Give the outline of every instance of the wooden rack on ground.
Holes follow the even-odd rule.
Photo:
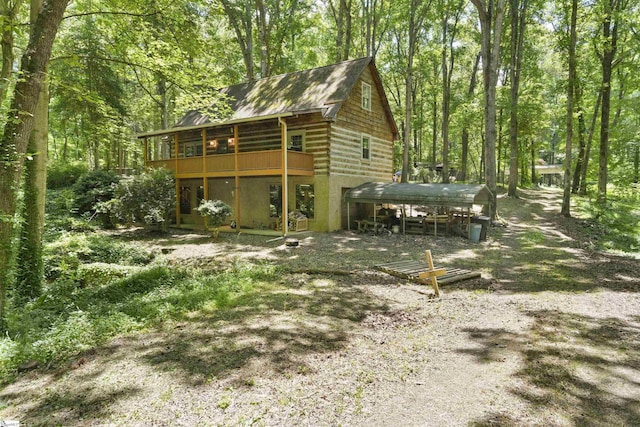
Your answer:
[[[397,261],[374,266],[377,270],[382,271],[394,276],[409,279],[421,284],[431,283],[434,288],[435,296],[439,296],[439,291],[438,284],[447,284],[474,278],[481,277],[481,273],[468,270],[453,268],[448,268],[434,267],[431,255],[431,250],[426,250],[426,261],[408,260]]]

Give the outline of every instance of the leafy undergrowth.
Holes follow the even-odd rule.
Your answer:
[[[617,189],[608,194],[606,202],[601,202],[588,198],[577,198],[576,215],[584,220],[585,233],[590,236],[593,243],[594,249],[615,253],[623,253],[640,257],[640,190],[631,188],[623,190]]]
[[[275,268],[257,265],[234,266],[227,271],[217,272],[171,267],[135,246],[97,235],[74,234],[47,247],[47,275],[51,281],[41,297],[19,310],[11,310],[8,319],[9,335],[0,341],[0,377],[9,381],[21,365],[36,363],[40,366],[53,366],[80,352],[104,343],[119,334],[142,330],[163,321],[180,319],[190,312],[203,309],[214,310],[233,305],[237,298],[247,296],[260,289],[260,284],[275,277]]]

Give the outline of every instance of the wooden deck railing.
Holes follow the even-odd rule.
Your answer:
[[[173,170],[178,175],[193,175],[206,174],[210,176],[235,174],[235,154],[217,154],[204,157],[204,163],[202,157],[194,157],[174,159],[147,161],[147,167],[163,167]],[[238,172],[245,176],[255,173],[259,175],[278,175],[282,168],[282,150],[271,150],[267,151],[245,152],[238,154]],[[288,160],[288,170],[291,175],[312,175],[314,166],[313,154],[291,151],[287,152]]]

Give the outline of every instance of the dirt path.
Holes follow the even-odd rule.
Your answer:
[[[54,371],[32,372],[0,392],[0,418],[20,419],[26,425],[306,425],[417,426],[640,425],[640,261],[593,253],[581,230],[581,222],[559,217],[560,193],[550,190],[526,191],[521,200],[500,199],[501,211],[509,227],[493,229],[489,241],[474,245],[460,238],[362,236],[348,233],[310,234],[295,250],[259,237],[243,236],[214,245],[197,236],[177,236],[159,244],[172,247],[171,262],[215,267],[235,260],[277,262],[293,271],[282,278],[282,285],[240,309],[211,314],[196,313],[187,321],[170,323],[152,333],[117,339],[107,346],[82,355],[67,366]],[[442,288],[442,299],[430,300],[430,290],[371,270],[371,265],[397,258],[419,258],[428,247],[440,264],[482,271],[484,278]],[[304,274],[295,272],[310,268],[354,271],[349,275]]]

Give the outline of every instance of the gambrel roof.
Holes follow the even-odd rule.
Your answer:
[[[342,105],[346,101],[365,69],[370,66],[374,84],[378,89],[385,113],[395,135],[397,135],[397,127],[391,113],[378,72],[371,56],[359,59],[346,61],[323,67],[269,77],[220,89],[222,93],[229,97],[232,114],[227,121],[239,121],[288,113],[293,114],[301,114],[319,112],[325,120],[334,120]],[[197,111],[190,111],[175,125],[179,127],[199,126],[211,122],[209,117]]]

